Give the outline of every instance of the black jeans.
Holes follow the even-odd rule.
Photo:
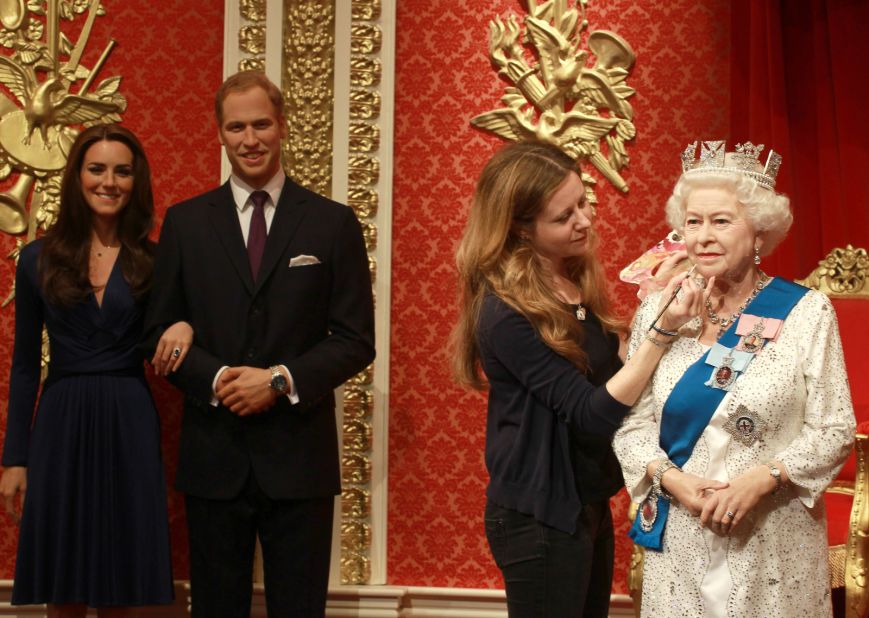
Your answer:
[[[613,526],[608,501],[584,505],[578,517],[575,534],[569,534],[536,521],[534,517],[487,502],[485,514],[486,535],[495,561],[504,576],[509,618],[606,618],[608,614],[614,559],[614,541]]]

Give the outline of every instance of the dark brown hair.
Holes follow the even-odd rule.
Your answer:
[[[121,247],[119,257],[121,270],[135,297],[139,298],[146,293],[150,285],[153,263],[153,249],[148,237],[153,224],[153,199],[150,176],[150,168],[141,143],[131,131],[117,124],[102,124],[89,127],[78,135],[70,151],[60,188],[60,209],[56,223],[45,234],[39,262],[41,286],[46,299],[53,304],[69,306],[85,299],[93,290],[89,276],[89,258],[92,233],[92,212],[84,197],[80,175],[85,155],[91,146],[102,140],[120,142],[127,146],[133,154],[133,188],[129,201],[119,215],[117,232]]]
[[[244,70],[236,73],[227,78],[218,89],[215,99],[215,111],[218,127],[223,124],[223,103],[227,96],[232,93],[245,92],[256,87],[262,88],[266,93],[278,118],[284,118],[284,103],[281,91],[263,72],[251,70]]]

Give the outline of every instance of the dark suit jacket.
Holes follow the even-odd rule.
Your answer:
[[[164,328],[182,318],[193,325],[195,342],[179,370],[170,379],[186,394],[175,488],[183,492],[209,499],[229,499],[239,494],[251,469],[262,490],[273,499],[311,498],[340,493],[338,450],[333,390],[369,364],[374,358],[373,304],[367,255],[359,223],[351,209],[302,188],[287,178],[269,231],[259,276],[253,279],[229,183],[168,209],[156,255],[152,293],[146,318],[146,353],[151,354]],[[265,412],[240,418],[222,406],[210,406],[213,379],[221,366],[246,365],[263,368],[278,364],[288,366],[301,402],[291,406],[285,396]],[[290,259],[301,254],[317,257],[320,264],[289,267]]]

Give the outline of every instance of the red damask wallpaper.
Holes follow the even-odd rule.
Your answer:
[[[91,68],[111,37],[118,43],[97,79],[122,75],[121,90],[129,104],[123,122],[139,136],[143,143],[151,165],[159,223],[166,208],[173,203],[212,187],[219,181],[220,155],[213,115],[213,96],[222,79],[223,29],[223,3],[210,0],[160,0],[156,2],[134,2],[130,0],[101,0],[107,14],[96,19],[82,64]],[[162,379],[151,379],[155,399],[162,418],[164,458],[171,483],[176,460],[180,402],[174,389]],[[4,428],[8,397],[8,382],[13,340],[14,312],[12,305],[0,310],[0,428]],[[174,574],[177,579],[186,579],[188,574],[186,533],[181,495],[169,489]],[[0,515],[0,579],[11,579],[13,574],[17,530],[4,515]],[[14,239],[4,233],[0,237],[0,296],[5,297],[14,278],[14,262],[5,258],[14,248]],[[62,22],[62,31],[74,42],[85,18],[81,17],[73,23]]]
[[[517,0],[459,3],[442,0],[402,0],[398,4],[395,142],[390,407],[388,580],[390,584],[469,587],[501,587],[501,578],[488,553],[482,522],[487,477],[483,461],[485,396],[457,389],[450,377],[446,343],[456,315],[454,250],[463,227],[476,175],[500,142],[469,127],[469,118],[498,106],[505,85],[496,78],[487,58],[488,23],[494,16],[525,12]],[[600,256],[614,282],[619,269],[667,233],[662,214],[664,203],[679,171],[678,153],[692,140],[728,134],[729,8],[727,0],[698,3],[691,0],[590,0],[588,8],[589,28],[614,30],[631,44],[639,59],[627,83],[639,91],[632,99],[638,136],[628,149],[632,162],[624,174],[631,192],[622,196],[599,179],[599,227],[603,240]],[[625,571],[630,548],[625,538],[627,499],[623,491],[613,502],[618,543],[614,592],[626,593]],[[636,307],[635,288],[613,283],[613,294],[627,315]]]
[[[500,577],[489,556],[481,524],[486,476],[483,461],[485,397],[458,389],[450,379],[445,344],[455,317],[455,282],[453,256],[477,173],[500,142],[470,129],[469,118],[497,106],[503,89],[486,57],[489,19],[523,9],[518,0],[456,3],[443,0],[401,0],[398,4],[394,195],[389,504],[389,583],[401,585],[477,587],[500,587]],[[592,29],[612,29],[630,42],[639,58],[629,83],[639,91],[633,99],[638,138],[629,148],[631,165],[624,174],[632,191],[623,197],[601,182],[598,187],[602,257],[614,281],[618,269],[666,232],[660,211],[678,168],[678,151],[693,139],[727,134],[729,8],[726,0],[697,3],[690,0],[590,0],[588,16]],[[219,154],[210,106],[222,73],[223,5],[209,0],[163,0],[151,3],[103,0],[108,15],[97,19],[84,65],[91,66],[110,36],[119,42],[101,75],[120,75],[129,106],[123,121],[141,137],[151,160],[159,220],[169,204],[213,186],[219,179]],[[165,381],[155,379],[151,381],[163,420],[165,461],[171,476],[176,456],[180,401]],[[13,331],[13,309],[0,309],[0,427],[4,427]],[[186,544],[180,495],[169,490],[176,578],[187,578]],[[16,530],[5,520],[0,527],[0,578],[12,578]],[[11,237],[0,236],[0,294],[5,295],[15,269],[5,257],[15,245]],[[619,542],[615,592],[624,592],[627,543]],[[616,284],[612,289],[622,308],[629,313],[635,305],[632,288]],[[624,538],[626,500],[622,495],[614,501],[619,540]]]

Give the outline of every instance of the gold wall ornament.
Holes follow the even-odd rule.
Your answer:
[[[634,138],[633,109],[626,99],[636,92],[625,83],[635,61],[635,55],[628,43],[612,31],[598,30],[589,33],[587,41],[589,52],[581,48],[581,35],[589,27],[585,15],[587,0],[579,0],[569,9],[569,0],[549,0],[540,4],[535,0],[528,0],[528,14],[524,20],[525,29],[523,33],[516,16],[512,14],[503,22],[498,16],[490,22],[489,57],[499,76],[511,83],[501,100],[507,106],[478,115],[471,120],[472,126],[511,141],[537,139],[557,146],[580,162],[589,162],[614,186],[622,192],[628,192],[628,185],[619,172],[629,163],[626,143]],[[526,54],[525,43],[534,49],[533,57]],[[594,184],[590,176],[583,172],[583,180]],[[589,56],[594,56],[594,65],[588,66]],[[606,141],[606,155],[600,146]],[[588,186],[587,190],[593,199],[593,192]]]
[[[370,541],[370,530],[356,522],[347,522],[342,528],[342,539],[348,546],[358,550],[363,549]]]
[[[380,116],[381,106],[380,94],[376,91],[358,88],[351,91],[350,96],[350,118],[354,120],[360,119],[365,120],[375,120]]]
[[[844,248],[834,248],[824,259],[820,261],[818,266],[806,279],[797,281],[806,286],[823,292],[832,297],[853,298],[869,298],[869,256],[865,248],[855,248],[849,244]]]
[[[379,0],[352,0],[350,11],[350,74],[347,199],[360,221],[369,257],[369,269],[372,285],[376,282],[377,265],[374,253],[377,247],[377,226],[374,220],[378,210],[379,196],[381,131],[380,127],[381,99],[378,90],[382,76],[381,52],[383,36],[380,24],[381,8]],[[371,576],[371,459],[374,447],[373,398],[374,364],[351,380],[345,388],[343,402],[344,409],[342,475],[346,485],[342,497],[341,583],[346,584],[368,584]]]
[[[266,0],[240,0],[238,7],[239,20],[241,24],[237,34],[240,56],[237,67],[238,71],[251,70],[265,72],[266,31],[267,33],[266,14]]]
[[[288,126],[288,137],[283,146],[284,166],[287,173],[302,185],[321,195],[331,196],[332,175],[334,50],[335,4],[321,0],[284,0],[284,14],[282,88],[285,97]]]
[[[114,39],[108,42],[93,67],[89,69],[80,63],[96,17],[106,14],[99,0],[24,0],[3,0],[0,4],[0,44],[5,52],[0,55],[0,81],[10,93],[0,92],[0,181],[17,174],[12,188],[0,194],[0,232],[33,240],[40,229],[44,231],[55,222],[59,208],[59,185],[69,149],[81,126],[120,121],[127,102],[119,90],[121,78],[116,76],[93,84],[115,44]],[[60,21],[75,21],[82,13],[87,13],[76,41],[72,41],[62,32]],[[14,288],[2,303],[5,307],[14,297]],[[9,256],[17,261],[18,251]]]
[[[266,16],[266,0],[240,0],[239,5],[239,12],[241,17],[246,20],[252,22],[265,22]]]
[[[265,39],[266,35],[266,28],[264,24],[262,25],[245,25],[239,31],[239,47],[241,51],[252,56],[260,56],[265,53],[266,45]]]

